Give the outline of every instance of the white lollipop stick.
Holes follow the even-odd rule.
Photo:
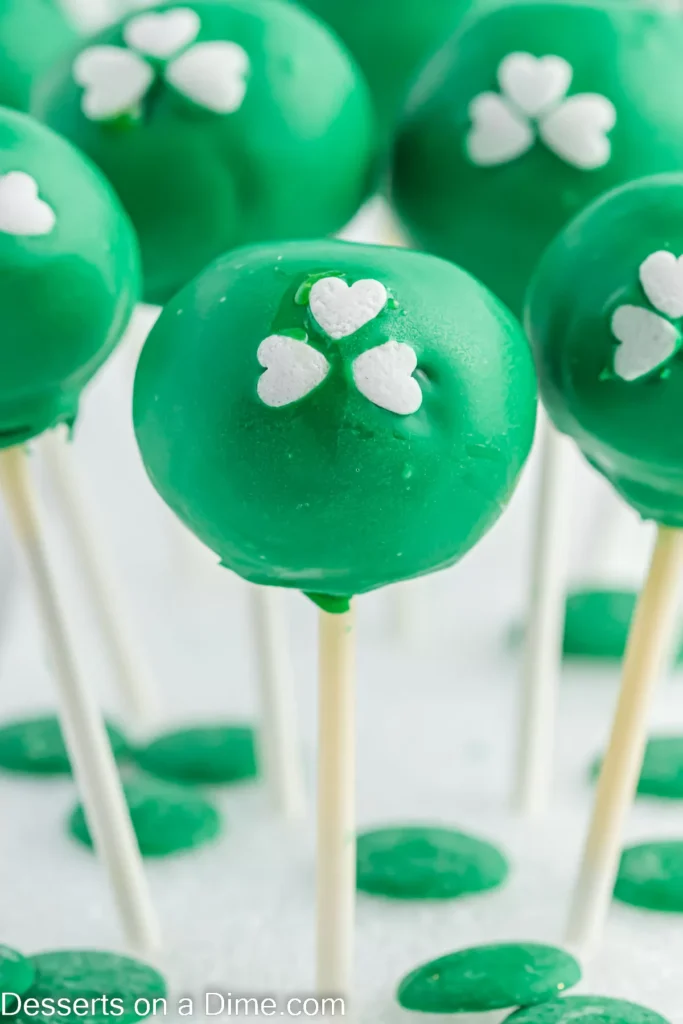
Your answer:
[[[277,809],[288,822],[300,820],[305,816],[306,806],[304,777],[298,729],[294,678],[289,641],[288,624],[285,617],[281,594],[274,587],[250,586],[252,618],[255,636],[255,653],[261,701],[260,750],[266,781],[270,787]]]
[[[544,813],[551,799],[558,691],[561,670],[567,575],[571,534],[571,480],[568,443],[542,414],[539,425],[541,452],[540,477],[532,546],[531,593],[526,625],[522,671],[522,687],[517,749],[515,804],[524,815],[533,816]]]
[[[319,684],[317,868],[317,990],[319,994],[350,998],[353,972],[356,886],[355,755],[355,643],[354,614],[352,610],[339,616],[320,612],[319,653]]]
[[[124,706],[130,722],[139,733],[147,731],[158,715],[159,705],[158,691],[133,631],[131,622],[104,539],[96,529],[96,519],[87,501],[68,439],[54,430],[43,435],[39,442],[39,448],[58,496],[68,530],[71,544],[79,563],[82,579],[87,589],[90,604],[97,618],[108,655],[119,683]]]
[[[600,775],[589,833],[584,850],[582,865],[573,898],[567,931],[567,944],[584,955],[589,954],[601,937],[611,902],[619,864],[625,822],[635,796],[646,747],[649,714],[655,690],[670,651],[677,626],[679,580],[683,569],[683,532],[660,526],[648,576],[639,600],[630,633],[624,664],[621,690],[609,744]]]
[[[54,670],[61,710],[61,722],[74,773],[98,855],[102,858],[128,942],[136,952],[150,956],[160,947],[160,932],[151,900],[135,835],[101,713],[78,673],[49,565],[28,470],[26,451],[18,447],[0,451],[0,482],[17,537],[25,554]]]

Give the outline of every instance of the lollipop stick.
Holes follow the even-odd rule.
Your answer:
[[[599,780],[592,818],[578,881],[574,893],[567,932],[567,942],[582,952],[590,952],[600,937],[608,912],[618,868],[623,831],[627,815],[635,796],[646,744],[649,713],[655,689],[671,647],[673,634],[677,627],[677,601],[679,581],[683,567],[683,532],[660,526],[648,576],[637,606],[626,651],[620,695],[608,748]]]
[[[18,447],[0,451],[0,482],[16,533],[24,551],[53,664],[61,707],[61,719],[70,758],[98,853],[103,859],[128,941],[135,950],[147,955],[152,954],[160,945],[160,934],[147,886],[141,858],[102,716],[78,673],[49,565],[28,470],[26,452]]]
[[[59,498],[69,532],[71,545],[80,565],[82,579],[87,588],[89,602],[97,618],[110,661],[120,685],[123,702],[131,722],[141,732],[151,725],[158,711],[158,697],[153,680],[134,637],[130,620],[105,543],[96,530],[96,521],[86,502],[77,467],[67,438],[51,431],[40,439],[40,450]]]
[[[567,441],[544,418],[539,421],[541,456],[539,488],[533,536],[530,607],[526,629],[522,671],[522,691],[517,756],[515,802],[520,811],[529,816],[541,814],[546,810],[551,795],[557,697],[561,667],[568,553],[571,531],[571,475],[569,471]]]
[[[319,689],[317,898],[317,990],[322,995],[349,996],[353,969],[356,868],[355,777],[355,651],[354,614],[353,610],[339,616],[320,612]]]
[[[305,792],[300,743],[298,734],[295,691],[287,624],[282,603],[282,595],[273,588],[253,586],[251,590],[252,616],[255,629],[255,645],[261,700],[261,756],[266,779],[271,788],[277,808],[287,821],[301,820],[305,814]]]

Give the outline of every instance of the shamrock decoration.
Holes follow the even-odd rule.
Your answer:
[[[31,175],[23,171],[12,171],[0,176],[0,233],[26,237],[47,235],[51,232],[56,222],[56,215],[51,206],[39,197],[38,183]]]
[[[305,340],[279,334],[267,337],[258,347],[257,358],[265,370],[256,386],[259,397],[266,405],[276,408],[296,402],[317,388],[326,378],[331,368],[325,356]],[[417,358],[413,349],[407,344],[389,340],[362,353],[352,362],[352,375],[356,388],[373,404],[399,415],[409,415],[418,411],[422,403],[422,394],[419,384],[412,376],[417,366]],[[312,285],[308,298],[309,309],[314,322],[331,341],[339,341],[354,334],[377,317],[385,308],[389,298],[385,286],[375,279],[361,279],[350,286],[340,277],[322,277]]]
[[[218,114],[230,114],[240,109],[246,92],[246,78],[251,62],[241,45],[227,41],[195,42],[201,28],[201,18],[192,8],[177,8],[165,12],[150,12],[137,15],[126,23],[123,34],[128,49],[110,45],[96,45],[83,50],[73,64],[73,77],[84,90],[81,105],[86,118],[98,121],[110,120],[137,109],[158,77],[198,105]]]
[[[683,343],[680,322],[677,326],[671,321],[683,319],[683,256],[678,258],[668,251],[660,250],[649,255],[639,267],[639,279],[643,292],[658,314],[640,306],[625,304],[618,307],[612,316],[611,327],[613,335],[620,343],[614,358],[614,373],[625,381],[634,381],[659,370],[680,348]]]
[[[479,166],[495,166],[514,160],[529,151],[538,139],[563,161],[583,170],[596,169],[608,164],[611,154],[611,145],[607,134],[616,124],[616,111],[611,101],[598,93],[585,93],[567,97],[574,69],[563,57],[548,55],[538,58],[529,53],[515,52],[505,57],[498,67],[497,76],[502,95],[492,92],[481,93],[472,100],[469,109],[472,127],[466,141],[466,151],[471,162]]]

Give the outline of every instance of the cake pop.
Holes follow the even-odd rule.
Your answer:
[[[24,115],[6,110],[0,112],[0,306],[4,326],[0,346],[0,475],[11,515],[31,572],[58,685],[65,738],[99,852],[104,858],[130,941],[148,950],[157,944],[156,927],[134,835],[101,714],[79,676],[51,572],[28,474],[23,443],[59,423],[74,423],[81,391],[118,341],[137,298],[139,280],[138,255],[132,227],[106,181],[76,150],[49,130]]]
[[[227,0],[217,3],[165,4],[133,15],[88,42],[81,52],[58,68],[36,98],[34,112],[90,156],[112,182],[132,220],[141,244],[146,301],[162,304],[211,260],[233,246],[283,237],[308,237],[336,231],[355,213],[365,193],[373,150],[373,120],[367,87],[348,56],[321,24],[297,7],[277,0]]]
[[[37,81],[58,60],[67,54],[77,43],[77,35],[61,11],[57,3],[52,0],[0,0],[0,98],[1,105],[25,111],[29,109],[32,92]]]
[[[393,191],[396,204],[410,234],[420,245],[467,268],[519,313],[532,271],[555,234],[588,203],[611,188],[644,175],[676,170],[683,164],[683,108],[664,99],[683,86],[683,68],[679,56],[683,40],[683,23],[676,15],[644,3],[550,2],[506,4],[484,12],[462,30],[428,73],[396,144]],[[556,693],[560,670],[571,513],[567,446],[543,421],[541,479],[533,538],[531,601],[523,668],[523,693],[515,798],[527,814],[545,809],[550,796]]]
[[[321,606],[318,819],[318,987],[321,992],[347,993],[350,985],[355,878],[354,817],[353,613],[348,606],[353,595],[452,565],[481,538],[505,507],[530,448],[535,418],[535,388],[528,345],[513,318],[484,287],[458,268],[429,256],[404,250],[321,241],[274,244],[233,251],[213,264],[166,307],[143,348],[134,388],[134,424],[144,464],[155,487],[173,510],[229,567],[253,582],[304,590]]]
[[[574,439],[588,460],[644,518],[658,523],[658,538],[649,575],[637,607],[626,653],[622,690],[609,747],[600,774],[595,810],[569,926],[569,940],[586,946],[598,935],[611,899],[625,818],[636,791],[645,749],[648,712],[664,659],[672,653],[676,626],[676,597],[683,560],[683,451],[679,426],[683,399],[683,373],[680,354],[683,340],[683,175],[661,175],[628,184],[597,201],[567,227],[546,253],[532,282],[526,312],[527,330],[537,357],[543,400],[557,428]]]

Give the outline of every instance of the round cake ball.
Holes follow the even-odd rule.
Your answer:
[[[663,175],[635,182],[606,195],[573,221],[548,250],[532,283],[527,308],[527,329],[536,354],[544,403],[557,427],[574,438],[588,459],[644,517],[672,527],[683,527],[683,294],[683,175]]]
[[[344,600],[352,595],[449,566],[463,556],[497,519],[510,497],[533,439],[536,395],[531,353],[517,322],[482,285],[453,265],[405,250],[330,242],[305,242],[256,247],[232,252],[211,266],[167,306],[145,345],[135,381],[134,422],[145,465],[155,487],[180,517],[233,571],[256,583],[291,587]]]
[[[139,278],[137,249],[133,229],[107,182],[73,147],[49,130],[23,114],[2,110],[0,114],[0,321],[0,448],[17,444],[61,422],[72,423],[77,413],[80,392],[119,340],[137,300]]]
[[[61,58],[76,45],[77,35],[62,13],[56,0],[0,0],[0,105],[23,110],[29,110],[32,91],[37,80]]]
[[[473,0],[303,0],[303,4],[331,26],[349,48],[365,74],[375,102],[382,133],[388,135],[400,113],[412,83],[421,68],[456,28],[467,10],[473,5]]]
[[[162,304],[211,260],[237,245],[287,237],[302,238],[337,231],[353,216],[364,196],[371,171],[374,127],[369,92],[351,59],[324,26],[294,5],[276,0],[226,0],[162,6],[133,14],[92,41],[42,88],[35,106],[36,113],[87,153],[109,177],[133,221],[141,243],[146,299]]]
[[[671,96],[683,94],[683,19],[646,4],[552,2],[509,4],[480,17],[463,30],[450,49],[426,75],[421,98],[401,131],[395,155],[395,199],[409,232],[421,247],[459,263],[485,283],[516,312],[520,312],[527,283],[546,246],[570,219],[601,193],[639,177],[683,168],[683,104],[671,101]]]

